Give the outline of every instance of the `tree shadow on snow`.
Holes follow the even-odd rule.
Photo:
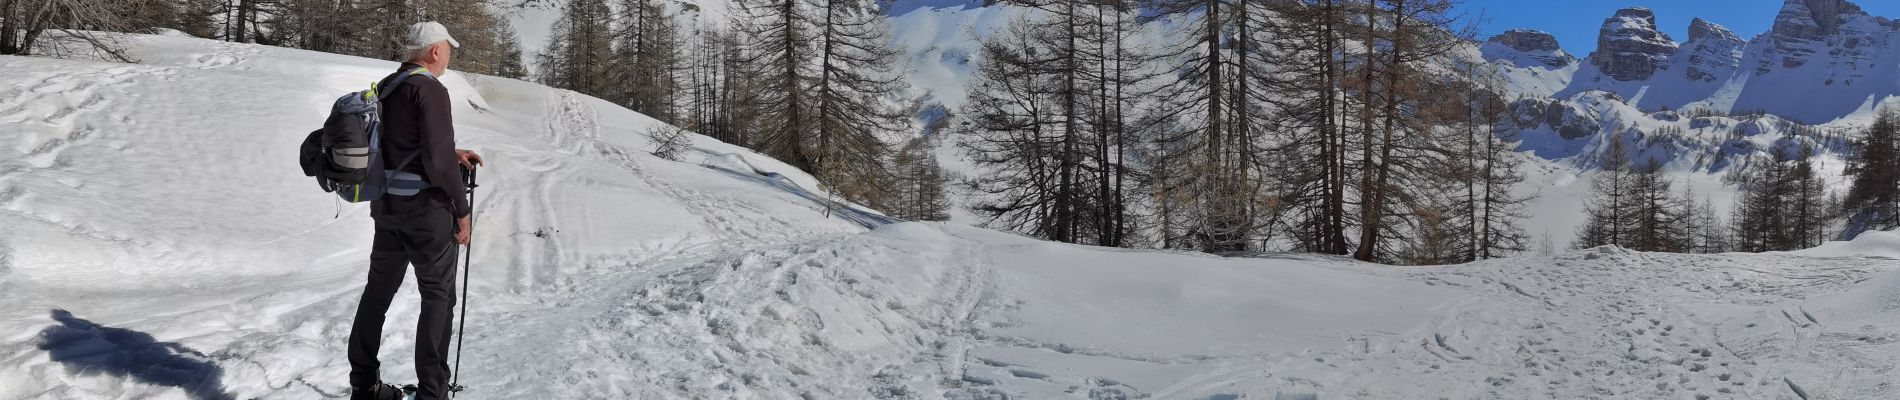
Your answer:
[[[702,164],[702,166],[725,174],[764,185],[805,199],[825,208],[835,216],[849,221],[867,229],[874,229],[880,226],[901,222],[894,218],[867,211],[848,204],[836,201],[824,194],[814,193],[795,183],[777,172],[764,171],[752,166],[742,158],[738,158],[752,171],[745,172],[718,165]],[[721,153],[704,152],[715,157],[725,157],[732,153]]]
[[[63,364],[75,375],[107,374],[125,377],[148,384],[181,388],[194,399],[230,400],[236,397],[222,391],[222,368],[211,362],[205,354],[172,342],[158,342],[149,334],[128,329],[107,327],[74,316],[66,310],[53,309],[50,317],[61,324],[41,330],[39,348],[48,352],[52,360]]]

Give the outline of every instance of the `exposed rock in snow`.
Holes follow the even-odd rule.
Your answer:
[[[1683,45],[1673,58],[1684,60],[1687,64],[1683,70],[1687,79],[1692,81],[1713,82],[1726,79],[1733,74],[1740,62],[1741,51],[1745,43],[1741,38],[1724,27],[1696,17],[1692,22],[1689,31],[1689,41]]]
[[[1596,134],[1601,128],[1599,113],[1586,110],[1575,102],[1533,98],[1520,100],[1512,105],[1516,116],[1515,120],[1520,129],[1533,129],[1542,125],[1550,128],[1564,139],[1577,139]],[[1597,95],[1603,95],[1603,92],[1591,92]]]
[[[1506,60],[1519,67],[1539,66],[1553,68],[1561,68],[1569,66],[1577,61],[1574,57],[1562,49],[1554,36],[1546,32],[1531,30],[1515,29],[1504,32],[1489,39],[1482,48],[1484,57],[1490,60]]]
[[[1845,0],[1786,0],[1766,37],[1778,57],[1764,58],[1756,73],[1768,73],[1777,60],[1782,68],[1797,68],[1811,61],[1810,57],[1829,45],[1829,37],[1842,33],[1842,27],[1852,19],[1868,16],[1858,6]]]

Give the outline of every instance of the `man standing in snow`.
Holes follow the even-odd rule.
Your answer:
[[[385,165],[394,165],[413,156],[414,160],[402,169],[426,178],[431,187],[411,196],[387,195],[373,201],[370,210],[376,226],[367,283],[359,303],[348,342],[352,399],[398,399],[401,390],[380,381],[378,353],[386,313],[410,265],[414,265],[421,297],[421,311],[416,333],[415,364],[419,390],[415,398],[431,400],[448,398],[450,379],[448,352],[452,332],[457,246],[468,244],[470,204],[464,194],[466,189],[458,166],[472,168],[483,160],[471,151],[456,149],[449,95],[443,85],[433,78],[444,72],[458,43],[439,22],[425,22],[412,25],[400,40],[410,52],[398,71],[376,85],[384,89],[395,77],[411,73],[395,90],[380,94],[382,119],[381,154]]]

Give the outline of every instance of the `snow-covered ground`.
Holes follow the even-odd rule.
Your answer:
[[[450,73],[460,142],[489,158],[478,200],[465,368],[466,398],[621,398],[996,399],[1665,398],[1864,399],[1900,397],[1900,262],[1900,234],[1879,233],[1805,252],[1762,255],[1664,255],[1605,248],[1447,267],[1397,268],[1303,254],[1241,258],[1063,245],[953,224],[892,223],[864,209],[826,215],[827,201],[810,176],[737,147],[698,137],[686,161],[666,161],[646,154],[652,120],[589,97],[510,80]],[[301,399],[345,395],[344,342],[365,268],[371,223],[362,206],[338,205],[297,172],[293,148],[318,124],[331,100],[394,69],[392,63],[309,52],[175,37],[140,36],[137,65],[0,56],[0,305],[0,399]],[[385,379],[409,382],[416,294],[405,287],[386,329]],[[1555,169],[1537,175],[1555,183],[1571,172]]]

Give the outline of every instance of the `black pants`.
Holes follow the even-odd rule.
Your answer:
[[[379,362],[377,358],[386,312],[403,279],[408,265],[414,265],[421,295],[421,313],[416,331],[415,362],[419,391],[417,399],[447,399],[449,380],[448,354],[452,330],[456,267],[458,248],[454,242],[455,220],[446,208],[432,208],[407,215],[380,215],[375,218],[375,233],[367,284],[360,300],[349,339],[350,382],[353,387],[369,387],[379,382]]]

